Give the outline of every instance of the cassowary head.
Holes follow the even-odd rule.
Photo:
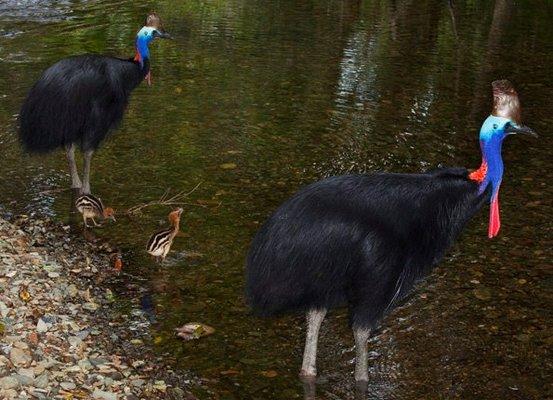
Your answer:
[[[492,238],[498,234],[500,226],[498,196],[503,174],[503,163],[501,153],[502,143],[505,137],[512,134],[522,133],[537,136],[533,130],[521,124],[521,110],[517,92],[509,81],[505,80],[492,81],[494,104],[492,113],[484,122],[480,131],[480,143],[482,154],[482,166],[471,174],[470,178],[480,183],[480,192],[483,192],[490,184],[492,189],[490,202],[491,206],[488,237]]]
[[[150,42],[156,38],[171,39],[173,38],[164,30],[160,17],[155,13],[150,13],[146,18],[144,26],[138,31],[136,38],[136,48],[137,54],[135,58],[142,66],[145,59],[150,59],[149,46]]]

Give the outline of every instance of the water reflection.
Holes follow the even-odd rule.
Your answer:
[[[118,298],[136,298],[136,307],[151,315],[160,356],[179,367],[190,369],[207,379],[200,398],[237,399],[356,398],[352,376],[353,342],[345,314],[336,311],[323,326],[319,356],[321,377],[315,389],[297,380],[303,337],[302,317],[264,320],[251,317],[243,299],[243,260],[251,236],[270,212],[302,184],[336,173],[384,170],[415,172],[438,164],[476,166],[481,161],[475,132],[489,109],[489,81],[506,77],[516,84],[522,99],[525,121],[541,132],[547,132],[553,111],[549,97],[553,6],[547,2],[471,1],[338,1],[256,2],[249,0],[156,2],[155,7],[177,39],[170,45],[156,45],[153,61],[154,86],[137,88],[122,126],[98,154],[92,179],[100,196],[119,210],[157,199],[169,188],[176,192],[201,185],[187,200],[182,236],[176,238],[170,263],[158,269],[142,251],[148,238],[170,210],[159,206],[91,232],[100,238],[109,238],[122,252],[124,264]],[[551,231],[551,170],[549,164],[550,135],[543,134],[539,143],[506,142],[504,152],[506,168],[503,199],[504,228],[499,240],[485,241],[484,211],[441,267],[405,306],[389,317],[371,341],[370,381],[365,398],[379,399],[460,398],[542,398],[548,375],[542,361],[550,335],[546,327],[550,307],[546,299],[547,268],[552,255],[546,238]],[[69,192],[55,190],[67,186],[63,153],[33,158],[20,153],[15,134],[15,115],[26,91],[44,68],[64,56],[92,51],[123,56],[133,55],[133,34],[153,4],[106,0],[84,2],[48,2],[41,16],[15,18],[14,1],[0,4],[0,58],[6,79],[0,80],[0,142],[5,150],[0,161],[0,203],[17,212],[42,212],[67,221],[74,200]],[[174,328],[194,320],[216,327],[216,333],[199,341],[182,342],[174,336]],[[128,277],[143,279],[144,290],[125,283]]]

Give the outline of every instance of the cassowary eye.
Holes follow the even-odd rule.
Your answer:
[[[495,131],[498,127],[498,125],[497,124],[493,124],[493,128]]]

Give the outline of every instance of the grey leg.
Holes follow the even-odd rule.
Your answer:
[[[83,178],[82,193],[85,194],[90,194],[90,167],[92,156],[94,151],[92,150],[88,150],[84,152]]]
[[[75,159],[75,145],[71,144],[66,146],[66,154],[69,166],[70,173],[72,182],[71,188],[76,189],[81,189],[82,185],[78,172]]]
[[[322,310],[310,310],[307,314],[307,322],[308,326],[304,351],[302,367],[300,374],[303,377],[316,377],[316,358],[318,339],[320,327],[328,310],[324,309]]]
[[[354,332],[356,351],[355,378],[356,382],[368,382],[368,359],[367,342],[370,335],[370,330],[366,328],[354,328]]]

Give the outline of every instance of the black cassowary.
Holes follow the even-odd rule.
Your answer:
[[[424,277],[438,262],[469,220],[487,200],[491,200],[489,236],[494,237],[499,231],[499,214],[497,196],[502,175],[501,144],[506,135],[516,133],[535,133],[520,124],[520,113],[517,93],[508,81],[496,81],[492,84],[494,91],[494,110],[481,127],[480,138],[483,160],[481,168],[470,175],[465,168],[445,168],[419,174],[376,173],[369,175],[349,175],[332,177],[305,187],[288,200],[272,215],[254,237],[247,259],[247,297],[255,313],[262,316],[272,316],[290,312],[306,312],[308,325],[301,375],[308,378],[316,375],[316,356],[319,328],[328,310],[343,305],[348,305],[356,346],[355,380],[363,382],[368,380],[366,343],[370,332],[387,311],[409,292],[417,280]]]
[[[136,54],[134,58],[126,59],[90,54],[72,57],[61,60],[46,70],[30,91],[22,106],[19,117],[21,143],[28,152],[45,153],[61,147],[66,149],[72,183],[72,188],[79,189],[84,193],[90,193],[90,164],[93,153],[108,134],[121,121],[132,90],[145,79],[150,83],[150,55],[148,45],[155,38],[171,38],[162,28],[160,17],[153,13],[146,18],[145,26],[138,32],[136,39]],[[80,180],[75,161],[75,147],[80,147],[84,154],[83,181]]]

